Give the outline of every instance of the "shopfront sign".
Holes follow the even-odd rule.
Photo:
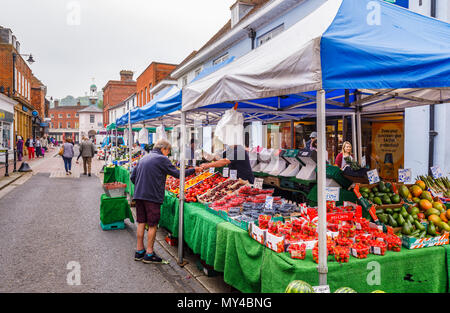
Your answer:
[[[3,110],[0,110],[0,121],[12,123],[14,120],[14,114]]]
[[[28,108],[26,106],[22,105],[22,109],[24,112],[28,112]]]

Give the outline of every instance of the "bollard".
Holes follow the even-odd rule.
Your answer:
[[[9,161],[8,156],[9,158],[9,154],[8,150],[6,150],[5,161],[5,167],[6,171],[5,172],[5,176],[9,176],[8,170],[9,168]]]
[[[13,154],[14,152],[14,167],[13,172],[17,172],[16,166],[17,160],[17,151],[14,147]]]

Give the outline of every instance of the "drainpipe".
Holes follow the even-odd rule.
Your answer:
[[[428,171],[429,175],[432,175],[431,171],[431,167],[435,166],[434,165],[434,150],[435,138],[438,134],[435,130],[435,105],[431,103],[430,108],[430,114],[429,118],[430,122],[429,129],[429,150]],[[436,18],[436,0],[431,0],[431,11],[430,13],[431,17]]]
[[[255,47],[255,43],[256,33],[254,29],[253,28],[249,28],[251,29],[248,29],[248,35],[250,39],[251,37],[251,49],[253,50]]]
[[[13,78],[12,87],[12,96],[15,96],[16,91],[15,86],[16,79],[15,74],[15,67],[16,59],[16,55],[13,51],[12,55],[13,61],[13,65],[12,80]]]

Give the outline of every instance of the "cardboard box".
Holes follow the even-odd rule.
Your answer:
[[[449,233],[447,232],[442,235],[438,237],[417,239],[417,238],[412,237],[408,236],[403,236],[402,239],[402,245],[408,249],[415,249],[444,245],[449,244]]]
[[[266,232],[266,239],[265,246],[278,253],[284,252],[285,251],[284,242],[284,236],[276,236],[268,232]]]
[[[266,229],[262,229],[258,227],[255,223],[250,223],[249,230],[250,236],[255,240],[264,245],[265,245],[266,241],[266,237],[267,231]]]

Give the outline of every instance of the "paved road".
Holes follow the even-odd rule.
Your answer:
[[[103,191],[98,177],[75,176],[56,178],[54,172],[63,169],[62,159],[47,157],[33,169],[35,174],[31,178],[8,193],[0,200],[0,292],[160,292],[164,293],[207,292],[195,279],[191,279],[185,269],[179,267],[174,259],[156,242],[155,246],[162,256],[170,261],[170,265],[154,265],[134,261],[135,235],[136,227],[126,219],[127,228],[123,230],[103,231],[99,225],[99,214],[100,196]],[[73,261],[80,265],[80,276],[81,285],[68,285],[67,278],[71,282],[76,281],[75,267],[66,268]],[[96,160],[94,167],[99,169],[103,163]]]

